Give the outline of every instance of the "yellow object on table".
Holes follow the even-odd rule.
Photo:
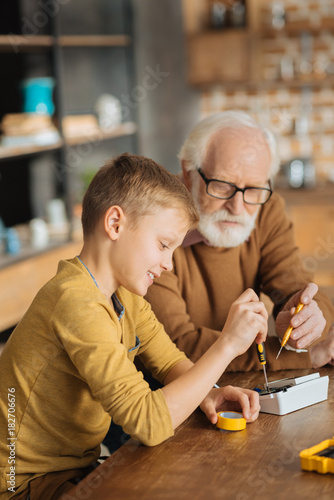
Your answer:
[[[235,431],[242,430],[246,428],[246,421],[241,413],[230,411],[225,412],[221,412],[217,413],[218,419],[216,426],[220,429],[231,431]]]
[[[308,449],[303,450],[300,454],[301,466],[302,469],[308,471],[315,471],[322,474],[329,473],[334,473],[334,438],[323,441]]]

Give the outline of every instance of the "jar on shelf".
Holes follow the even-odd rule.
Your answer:
[[[31,78],[27,79],[22,82],[23,104],[23,112],[30,113],[44,114],[53,115],[55,109],[52,96],[53,96],[53,90],[55,83],[54,79],[50,77],[43,77],[39,78]]]

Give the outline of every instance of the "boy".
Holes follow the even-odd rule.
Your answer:
[[[172,268],[172,254],[187,232],[197,223],[198,215],[188,192],[178,179],[151,160],[135,155],[124,154],[112,160],[99,170],[84,196],[82,217],[84,244],[79,257],[59,263],[57,274],[39,292],[24,317],[11,336],[3,352],[0,365],[1,394],[0,401],[1,457],[2,475],[0,493],[14,499],[46,500],[58,498],[89,472],[99,456],[100,445],[109,427],[110,417],[129,434],[151,447],[173,435],[173,430],[191,414],[199,404],[213,424],[217,421],[216,410],[227,400],[238,404],[249,422],[257,418],[259,409],[258,396],[255,392],[230,387],[210,390],[233,358],[246,350],[257,336],[257,343],[266,340],[267,316],[264,306],[252,290],[247,290],[233,305],[225,327],[225,333],[194,366],[173,344],[143,298],[155,277]],[[152,392],[133,362],[135,355],[139,355],[142,362],[165,387]],[[8,406],[12,424],[7,428]]]

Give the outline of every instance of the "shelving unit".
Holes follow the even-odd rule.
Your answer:
[[[190,0],[183,0],[184,28],[186,39],[187,61],[187,78],[189,84],[198,87],[206,87],[218,84],[237,85],[252,82],[256,74],[256,62],[254,58],[256,43],[255,28],[258,24],[258,16],[257,1],[246,0],[247,15],[245,27],[216,29],[211,26],[210,19],[210,11],[214,2],[210,0],[200,0],[195,3]],[[230,5],[231,2],[224,2]]]
[[[9,9],[11,17],[7,20],[10,31],[0,34],[0,56],[15,69],[8,73],[14,87],[24,78],[36,75],[36,66],[40,76],[52,76],[56,82],[56,90],[54,94],[56,109],[55,118],[61,138],[54,143],[44,146],[26,145],[11,147],[0,145],[0,182],[20,198],[13,185],[5,177],[5,173],[17,170],[17,180],[23,172],[25,178],[32,162],[46,158],[45,168],[51,168],[54,178],[53,183],[56,196],[64,199],[71,221],[75,186],[74,175],[79,176],[85,162],[91,168],[98,168],[106,158],[117,151],[127,150],[137,152],[135,112],[130,110],[125,122],[108,130],[83,131],[74,137],[65,137],[62,132],[62,119],[66,114],[94,114],[93,102],[102,93],[110,93],[119,98],[123,92],[130,92],[133,86],[133,62],[131,29],[126,25],[124,33],[110,32],[106,16],[101,23],[101,31],[99,25],[104,6],[108,15],[113,11],[125,23],[131,14],[131,1],[114,0],[107,3],[99,1],[94,3],[72,0],[69,5],[58,4],[59,14],[48,19],[48,23],[35,34],[20,34],[20,22],[26,18],[19,14],[19,7],[33,16],[41,8],[42,2],[23,0],[16,0],[16,6]],[[55,273],[58,261],[63,258],[70,258],[78,253],[82,244],[81,237],[70,233],[59,239],[53,239],[43,251],[33,249],[25,242],[20,253],[16,255],[3,254],[0,244],[0,332],[15,325],[22,316],[39,288]],[[68,29],[62,30],[69,20],[73,21],[73,14],[77,13],[79,19],[84,11],[84,18],[78,24],[82,33],[67,33]],[[19,105],[14,98],[15,105],[11,108],[2,95],[2,105],[0,99],[0,118],[6,113],[20,112]],[[82,156],[79,167],[70,164],[68,158],[71,150],[78,155],[78,150]],[[84,54],[84,63],[91,66],[88,76],[80,77],[80,68],[78,64]],[[57,175],[55,166],[46,165],[49,161],[62,167],[61,176]],[[28,65],[32,60],[33,66],[31,76]],[[81,151],[92,151],[90,157]],[[116,25],[114,16],[111,23],[114,29]],[[0,202],[0,217],[4,217],[2,211]],[[87,15],[89,8],[94,15]],[[85,23],[92,23],[85,30]],[[13,11],[18,15],[13,20]]]
[[[318,27],[311,20],[299,22],[288,22],[281,30],[266,26],[263,22],[263,10],[271,3],[266,0],[246,0],[246,26],[241,28],[230,28],[214,29],[210,24],[210,10],[214,0],[200,0],[195,3],[190,0],[183,0],[184,26],[187,54],[187,78],[190,85],[205,89],[217,85],[222,85],[226,90],[238,88],[249,89],[280,89],[286,87],[300,89],[305,87],[314,88],[334,84],[334,75],[330,74],[320,78],[313,75],[309,75],[301,77],[295,76],[290,79],[264,79],[262,75],[261,47],[266,40],[275,39],[283,35],[292,38],[299,38],[307,34],[316,39],[324,30],[332,34],[334,30],[334,22],[332,18],[324,19]],[[228,5],[232,2],[224,2]]]

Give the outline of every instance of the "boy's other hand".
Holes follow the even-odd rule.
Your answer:
[[[256,391],[230,386],[212,389],[200,405],[201,410],[205,413],[207,417],[212,424],[216,424],[218,420],[217,412],[224,411],[241,411],[247,422],[254,422],[258,417],[260,409],[259,399],[259,395]]]

